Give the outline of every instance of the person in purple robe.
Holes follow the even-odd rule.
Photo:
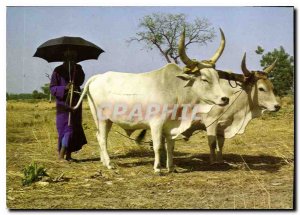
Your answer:
[[[74,90],[72,102],[72,106],[76,105],[79,99],[81,90],[80,87],[84,82],[85,76],[84,72],[79,64],[71,63],[71,74],[69,74],[69,62],[64,62],[63,64],[55,68],[52,75],[51,79],[50,88],[51,93],[56,99],[56,125],[58,133],[58,149],[59,159],[62,160],[74,161],[71,156],[71,152],[79,151],[82,147],[87,142],[82,126],[82,106],[75,110],[71,110],[70,105],[70,94],[68,94],[70,87],[70,77],[74,84]],[[68,125],[69,115],[71,111],[71,118],[70,125]]]

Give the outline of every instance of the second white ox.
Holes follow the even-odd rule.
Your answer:
[[[208,141],[210,149],[210,163],[223,163],[222,152],[225,139],[231,138],[238,134],[244,133],[246,127],[251,120],[260,116],[266,110],[274,112],[278,111],[281,107],[275,97],[273,90],[273,86],[267,75],[275,68],[276,60],[262,72],[260,71],[249,71],[246,66],[246,53],[242,59],[241,67],[244,75],[240,74],[232,74],[221,71],[219,71],[220,83],[222,88],[227,95],[229,95],[230,101],[229,105],[226,107],[214,106],[208,114],[201,114],[201,120],[194,122],[192,126],[182,134],[188,138],[189,138],[195,130],[207,130]],[[215,152],[217,148],[217,156]]]
[[[149,105],[157,104],[162,106],[166,104],[170,106],[187,104],[191,106],[198,106],[201,113],[205,113],[209,112],[213,105],[228,105],[229,99],[222,91],[220,87],[218,74],[214,68],[216,62],[221,55],[225,46],[225,40],[222,30],[221,33],[222,38],[220,47],[212,58],[207,61],[197,61],[189,59],[185,52],[185,31],[182,35],[179,44],[179,54],[182,61],[187,65],[184,69],[175,64],[168,64],[160,69],[150,72],[137,74],[114,72],[109,72],[93,76],[87,81],[80,99],[74,109],[77,109],[83,98],[87,94],[90,108],[98,130],[96,135],[100,146],[100,155],[102,163],[109,169],[113,167],[110,160],[107,150],[107,137],[113,123],[116,123],[129,133],[137,129],[150,129],[153,141],[153,146],[155,155],[154,168],[154,172],[161,172],[159,150],[161,146],[162,136],[166,136],[167,142],[166,146],[167,152],[167,165],[168,171],[173,171],[173,159],[174,137],[189,127],[192,123],[192,117],[188,120],[172,119],[155,115],[148,119],[136,117],[130,118],[123,116],[111,116],[111,106],[124,104],[125,111],[119,110],[119,105],[116,113],[124,113],[131,108],[135,107],[139,107],[144,110]]]

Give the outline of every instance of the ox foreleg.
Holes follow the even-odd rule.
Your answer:
[[[175,169],[174,168],[173,160],[174,148],[175,143],[174,139],[171,138],[171,136],[166,136],[166,143],[165,145],[167,157],[166,166],[168,170],[168,172],[174,172]]]
[[[207,128],[208,143],[210,150],[210,164],[213,164],[217,162],[216,159],[216,153],[215,153],[217,142],[216,125],[214,124],[212,125],[211,126]]]
[[[100,154],[101,160],[104,166],[105,166],[109,169],[112,169],[113,167],[111,164],[107,149],[107,140],[108,134],[111,128],[112,124],[112,122],[108,120],[104,121],[101,121],[98,123],[99,129],[97,133],[97,138],[99,143],[100,149]]]
[[[208,135],[208,143],[210,150],[210,154],[209,158],[210,160],[210,164],[212,164],[216,163],[216,152],[215,154],[216,146],[216,138],[217,140],[216,136],[212,135]]]
[[[224,136],[218,135],[217,136],[217,157],[216,159],[217,163],[221,163],[225,162],[223,161],[223,157],[222,152],[225,140]]]

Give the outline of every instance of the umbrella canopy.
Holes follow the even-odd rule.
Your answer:
[[[77,56],[75,61],[78,62],[90,59],[98,59],[99,55],[103,52],[105,51],[101,49],[101,48],[94,44],[88,41],[87,41],[80,37],[71,37],[66,36],[62,37],[49,40],[44,43],[38,47],[36,53],[35,51],[34,57],[39,57],[44,59],[49,62],[60,62],[65,60],[65,58],[64,53],[68,50],[72,50],[76,52]]]

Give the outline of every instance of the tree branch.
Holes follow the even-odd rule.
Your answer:
[[[185,46],[186,47],[193,43],[197,43],[201,45],[205,44],[213,40],[214,36],[214,30],[211,26],[207,19],[201,19],[197,18],[193,23],[187,23],[185,20],[185,14],[172,14],[156,13],[149,15],[145,16],[140,22],[139,27],[145,30],[136,33],[136,37],[132,37],[126,42],[130,43],[134,41],[140,42],[142,41],[146,44],[146,48],[150,50],[156,47],[159,51],[165,58],[169,64],[172,60],[174,63],[178,63],[178,42],[181,32],[179,29],[184,25],[186,26],[186,36],[187,38]]]

